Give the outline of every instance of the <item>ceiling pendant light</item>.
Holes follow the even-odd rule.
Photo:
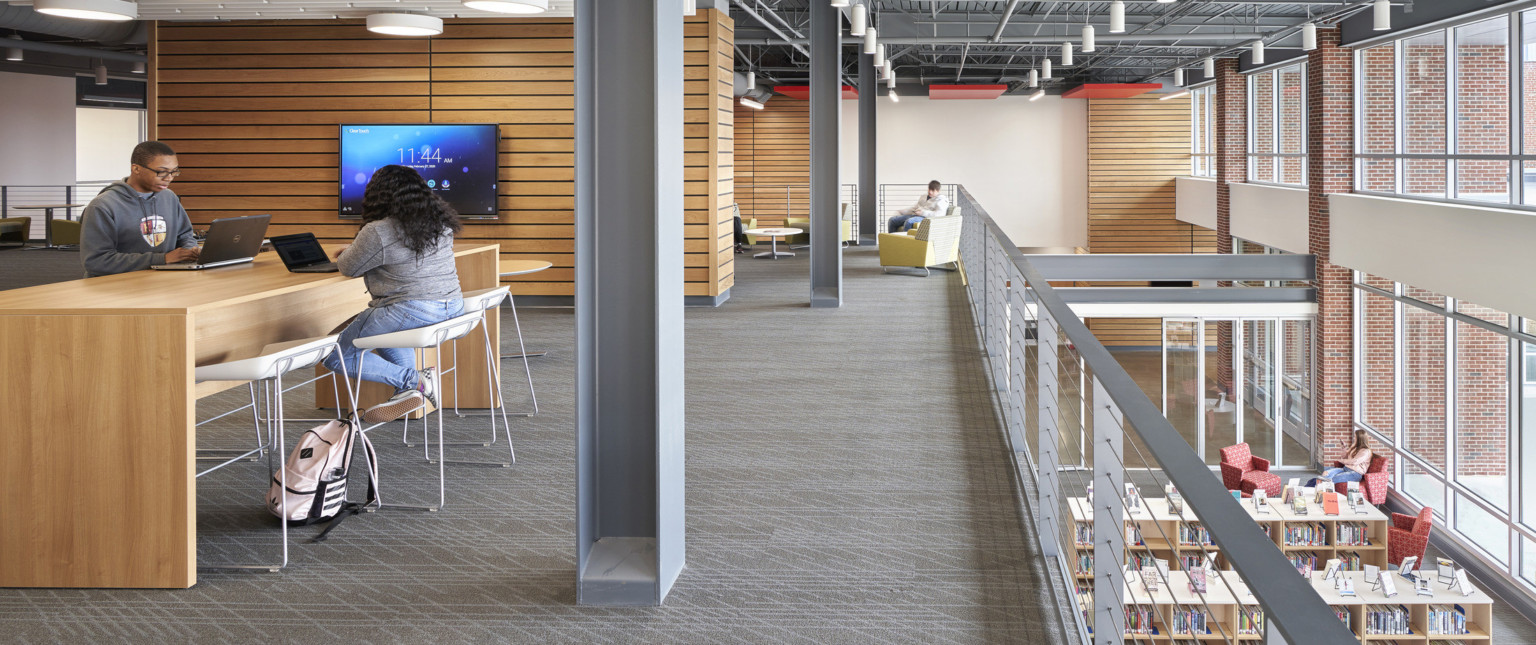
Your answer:
[[[755,80],[755,72],[749,71],[746,75],[747,81],[746,83],[747,87],[747,91],[750,92],[756,89]]]
[[[137,18],[137,4],[123,0],[34,0],[33,9],[39,13],[53,16],[89,20],[118,21],[133,20]]]
[[[837,8],[849,7],[849,0],[830,0],[830,6]]]
[[[5,61],[22,61],[24,58],[23,50],[18,47],[5,47],[6,55]],[[18,41],[23,40],[19,35],[11,35],[9,39]]]
[[[886,45],[882,43],[877,45],[876,52],[874,55],[874,65],[878,67],[886,65]]]
[[[1390,9],[1390,0],[1375,0],[1373,9],[1374,19],[1374,29],[1377,31],[1385,31],[1391,29]]]
[[[132,68],[132,73],[137,74],[147,74],[147,68],[146,63],[142,62],[134,62]]]
[[[1178,0],[1156,0],[1157,3],[1163,4],[1176,2]]]
[[[109,84],[108,71],[104,64],[99,64],[94,68],[95,81],[95,85],[100,86],[104,86]]]
[[[1177,69],[1173,70],[1173,85],[1182,87],[1185,84],[1184,71],[1181,67]]]
[[[1041,69],[1041,77],[1046,80],[1049,80],[1053,78],[1052,71],[1052,65],[1051,61],[1048,57],[1043,59]]]
[[[876,54],[877,42],[877,29],[873,26],[869,26],[866,30],[864,36],[863,53],[871,55]]]
[[[1261,65],[1265,63],[1264,52],[1265,54],[1263,41],[1255,41],[1251,47],[1251,64],[1256,65]]]
[[[856,37],[864,37],[867,26],[867,8],[863,3],[852,6],[850,19],[851,23],[850,30],[850,35]]]
[[[683,14],[686,16],[695,16],[697,12],[697,0],[683,0]]]
[[[488,12],[512,14],[535,14],[542,13],[548,10],[548,0],[463,0],[461,4],[468,8]],[[688,12],[689,8],[696,9],[696,0],[685,0],[685,14],[694,15]]]
[[[1216,70],[1214,58],[1206,58],[1203,64],[1204,66],[1203,72],[1206,79],[1211,79],[1216,77]]]
[[[744,106],[752,109],[763,110],[764,106],[762,103],[744,96],[745,97],[740,98],[739,103]]]
[[[892,102],[899,102],[899,96],[897,92],[893,88],[888,91],[888,96],[891,98]]]
[[[1084,53],[1092,53],[1096,51],[1096,35],[1095,28],[1091,25],[1085,25],[1082,29],[1082,46],[1081,51]]]
[[[1110,33],[1125,33],[1126,29],[1125,20],[1125,6],[1123,0],[1115,0],[1111,3],[1110,10]]]
[[[1302,51],[1311,51],[1317,49],[1317,28],[1315,23],[1308,22],[1302,26]]]
[[[892,73],[887,76],[886,81],[887,87],[893,91],[896,87],[896,78],[893,73]]]
[[[1188,96],[1191,92],[1187,89],[1181,89],[1181,90],[1161,96],[1158,100],[1169,100]]]
[[[386,35],[419,37],[440,35],[443,31],[443,22],[441,18],[417,14],[393,13],[369,14],[366,19],[366,27],[368,31]]]
[[[1061,58],[1061,65],[1065,67],[1074,65],[1073,44],[1069,41],[1062,43]]]
[[[1045,96],[1045,91],[1042,89],[1035,91],[1029,98],[1029,101],[1033,102],[1039,100]]]
[[[1028,88],[1037,88],[1039,85],[1039,74],[1037,70],[1031,69],[1028,76]]]

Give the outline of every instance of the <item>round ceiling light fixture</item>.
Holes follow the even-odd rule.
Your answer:
[[[548,10],[548,0],[463,0],[461,4],[466,7],[472,9],[497,13],[530,15],[542,13]]]
[[[114,21],[129,21],[137,18],[137,4],[123,0],[35,0],[32,7],[39,13],[59,17],[87,20]]]
[[[419,37],[440,35],[443,31],[443,22],[441,18],[417,14],[391,13],[369,14],[366,19],[366,27],[368,31],[386,35]]]

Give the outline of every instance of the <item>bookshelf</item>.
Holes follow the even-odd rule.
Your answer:
[[[1348,612],[1348,626],[1362,643],[1444,641],[1475,644],[1493,642],[1491,631],[1493,598],[1476,587],[1471,595],[1463,596],[1457,589],[1447,589],[1446,585],[1437,581],[1432,582],[1433,596],[1421,596],[1415,592],[1412,582],[1391,571],[1384,570],[1381,575],[1394,577],[1397,591],[1395,596],[1387,598],[1381,590],[1371,590],[1371,584],[1364,582],[1364,572],[1340,572],[1340,576],[1351,578],[1356,590],[1356,596],[1340,596],[1331,580],[1323,580],[1321,571],[1312,574],[1312,586],[1329,605]],[[1382,608],[1405,614],[1409,634],[1368,634],[1367,623],[1368,615]],[[1435,631],[1430,622],[1431,611],[1442,610],[1465,617],[1466,634],[1448,634]],[[1421,571],[1434,578],[1434,570],[1427,567]]]

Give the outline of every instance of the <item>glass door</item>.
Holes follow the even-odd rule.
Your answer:
[[[1200,386],[1203,375],[1200,348],[1201,322],[1193,319],[1164,319],[1162,337],[1163,393],[1163,412],[1169,421],[1200,455],[1206,454],[1200,410]]]

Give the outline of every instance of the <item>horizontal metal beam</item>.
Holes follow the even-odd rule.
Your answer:
[[[1264,303],[1310,303],[1315,301],[1315,289],[1306,287],[1251,288],[1247,287],[1211,288],[1185,287],[1057,287],[1056,292],[1069,304],[1103,303],[1107,304],[1156,303],[1182,304],[1193,303],[1251,304]]]
[[[910,45],[939,44],[1017,44],[1078,42],[1081,36],[1073,35],[1044,35],[1025,37],[1006,37],[994,42],[987,36],[963,37],[947,36],[925,37],[880,37],[880,42],[888,44]],[[1247,43],[1265,38],[1267,34],[1257,33],[1239,33],[1221,34],[1199,33],[1184,33],[1180,34],[1115,34],[1098,36],[1097,40],[1104,42],[1181,41],[1208,42],[1219,42],[1229,44]],[[793,45],[805,45],[809,40],[802,38],[776,40],[764,39],[740,39],[735,42],[741,45],[772,45],[786,43]],[[857,45],[863,42],[862,38],[844,37],[841,42],[845,45]]]
[[[1089,280],[1108,281],[1131,280],[1175,281],[1182,280],[1220,280],[1224,281],[1273,280],[1311,281],[1315,276],[1315,257],[1311,255],[1291,254],[1052,254],[1027,256],[1037,271],[1051,280]]]
[[[148,59],[146,55],[127,52],[110,51],[72,45],[13,39],[6,39],[0,42],[0,46],[19,49],[90,58],[96,58],[126,62],[146,63]]]

